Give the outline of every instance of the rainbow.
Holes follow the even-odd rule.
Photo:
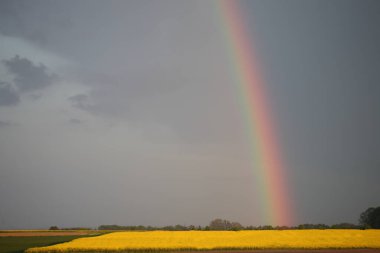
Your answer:
[[[251,34],[245,26],[244,19],[244,14],[238,0],[217,0],[216,3],[219,18],[222,23],[222,30],[226,39],[226,43],[232,69],[232,74],[235,83],[238,88],[238,94],[249,139],[252,156],[252,167],[261,201],[262,218],[265,224],[276,225],[293,225],[293,219],[292,202],[289,193],[285,172],[285,168],[275,132],[275,124],[273,120],[272,110],[269,105],[264,83],[255,53],[253,43],[250,39]]]

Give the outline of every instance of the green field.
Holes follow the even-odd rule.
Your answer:
[[[27,249],[31,247],[46,246],[64,242],[70,241],[77,238],[84,237],[86,236],[36,236],[20,237],[15,236],[11,237],[0,237],[0,253],[20,253]]]

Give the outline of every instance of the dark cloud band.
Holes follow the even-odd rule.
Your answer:
[[[17,55],[12,58],[7,60],[3,60],[3,62],[9,72],[14,75],[13,81],[16,86],[20,92],[27,92],[42,89],[52,84],[56,77],[56,74],[49,74],[46,66],[42,64],[36,65],[30,60],[26,58],[23,58]]]

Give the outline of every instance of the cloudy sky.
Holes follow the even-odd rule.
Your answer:
[[[41,228],[52,226],[97,226],[101,224],[138,225],[206,225],[211,219],[219,217],[240,222],[245,225],[263,225],[260,202],[252,173],[251,156],[236,87],[229,75],[231,66],[216,2],[199,0],[189,1],[90,1],[4,0],[0,5],[0,229]],[[295,223],[322,223],[357,222],[360,213],[369,207],[380,205],[380,62],[380,2],[375,0],[337,1],[269,1],[241,1],[245,14],[244,20],[255,43],[276,122],[276,127],[290,185],[289,192],[296,215]]]

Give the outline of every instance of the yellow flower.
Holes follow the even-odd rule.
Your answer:
[[[337,248],[380,248],[380,230],[351,230],[353,229],[341,230],[273,230],[251,231],[162,231],[136,232],[116,232],[95,237],[82,238],[73,240],[73,241],[45,247],[30,248],[25,253],[71,252],[98,251],[122,251],[145,250],[151,251],[160,250],[199,250],[222,249],[310,249]]]

